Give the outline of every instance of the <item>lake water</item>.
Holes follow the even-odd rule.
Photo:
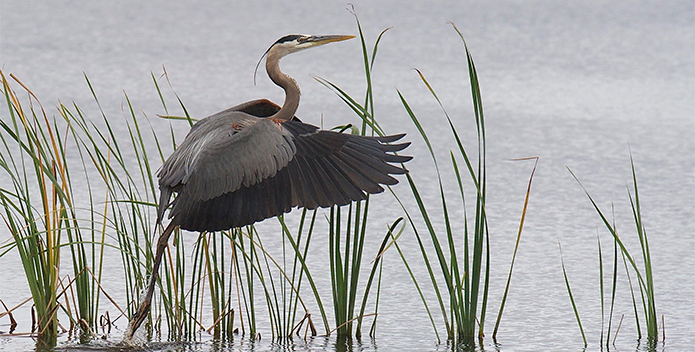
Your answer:
[[[606,212],[615,204],[616,224],[629,248],[639,251],[625,186],[631,182],[629,152],[634,157],[654,269],[657,313],[665,319],[666,339],[656,350],[677,351],[695,350],[695,58],[695,12],[692,1],[506,1],[490,3],[479,1],[359,1],[354,2],[369,43],[384,28],[394,26],[383,38],[374,70],[375,114],[388,133],[406,132],[413,144],[407,151],[416,158],[407,165],[433,211],[437,209],[438,190],[428,154],[398,99],[395,87],[403,93],[431,136],[444,136],[433,141],[443,164],[453,144],[443,114],[412,68],[419,68],[429,80],[457,125],[468,148],[474,148],[475,134],[463,47],[447,20],[454,21],[466,37],[476,63],[480,79],[488,133],[488,208],[492,252],[490,305],[486,333],[491,335],[512,252],[531,163],[508,161],[514,158],[540,156],[512,283],[497,346],[487,337],[484,349],[505,351],[580,350],[583,346],[564,284],[557,242],[561,240],[569,277],[591,350],[598,350],[601,325],[596,232],[602,235],[605,253],[611,254],[610,240],[591,204],[565,167],[572,169]],[[161,74],[164,65],[173,85],[192,116],[203,117],[243,101],[264,97],[281,103],[284,94],[261,72],[254,87],[252,70],[267,46],[286,33],[356,34],[356,26],[343,1],[171,2],[167,1],[57,2],[5,0],[0,3],[0,65],[5,73],[13,73],[35,92],[49,111],[59,102],[75,102],[91,117],[99,116],[82,72],[88,75],[107,115],[114,120],[126,115],[122,110],[125,90],[136,108],[152,118],[155,129],[165,134],[169,122],[153,118],[163,112],[149,73]],[[309,123],[331,126],[358,121],[352,112],[331,92],[313,80],[311,75],[323,76],[358,97],[364,89],[359,42],[353,39],[284,58],[282,69],[297,80],[304,94],[297,115]],[[356,350],[446,350],[437,341],[416,292],[397,254],[387,253],[376,340],[354,344]],[[16,252],[0,258],[0,297],[10,308],[30,296]],[[389,194],[372,197],[374,234],[369,233],[365,256],[371,261],[386,225],[401,214]],[[626,315],[616,342],[617,350],[644,350],[637,342],[628,289],[623,282],[616,303],[616,316]],[[342,350],[333,339],[318,339],[289,346],[275,345],[267,339],[254,345],[240,340],[227,347],[242,350]],[[124,298],[120,256],[113,255],[106,289],[119,300]],[[426,275],[411,231],[399,239],[420,278]],[[0,336],[0,350],[27,350],[35,348],[30,338]],[[153,350],[179,349],[216,350],[208,338],[198,345],[152,345]],[[313,270],[325,298],[330,298],[328,271]],[[323,263],[327,239],[316,238],[313,247],[316,265]],[[21,332],[30,329],[29,307],[17,313]],[[186,124],[174,124],[180,139],[188,132]],[[456,193],[455,181],[445,172],[452,198]],[[402,185],[394,190],[407,199],[408,189]],[[263,242],[270,247],[281,239],[267,237]],[[7,320],[0,320],[0,331],[8,331]],[[2,228],[0,242],[11,236]]]

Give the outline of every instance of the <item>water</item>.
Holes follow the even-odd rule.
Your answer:
[[[369,42],[374,40],[380,29],[395,27],[384,36],[375,68],[376,115],[388,132],[408,132],[413,144],[408,151],[416,158],[408,165],[433,210],[438,196],[426,151],[399,102],[394,87],[401,90],[432,136],[448,136],[444,117],[412,68],[417,67],[425,74],[458,125],[466,144],[473,147],[475,134],[462,46],[446,20],[453,20],[463,32],[476,61],[487,119],[489,192],[488,207],[493,254],[490,306],[486,332],[490,335],[515,240],[530,164],[507,159],[539,155],[540,159],[497,347],[486,340],[487,351],[578,350],[582,344],[562,279],[557,241],[562,242],[567,268],[591,349],[597,351],[600,321],[596,232],[602,233],[605,253],[613,253],[599,218],[565,166],[572,169],[606,212],[615,203],[617,226],[629,247],[637,249],[625,187],[630,181],[629,150],[635,158],[644,218],[650,239],[656,284],[656,304],[666,323],[666,343],[657,349],[676,351],[695,350],[695,280],[695,78],[695,14],[692,1],[534,2],[378,2],[354,1]],[[355,34],[354,20],[341,1],[282,2],[260,1],[242,5],[224,2],[87,2],[67,1],[44,3],[5,0],[0,5],[0,65],[28,85],[49,110],[58,102],[75,102],[93,117],[98,113],[81,73],[87,72],[108,117],[121,118],[124,89],[136,107],[147,113],[156,128],[166,132],[167,123],[153,117],[162,112],[149,72],[160,74],[164,64],[175,89],[193,116],[201,117],[258,96],[282,102],[282,93],[261,73],[253,87],[253,67],[269,44],[286,33]],[[356,121],[353,113],[330,92],[310,78],[312,74],[325,77],[355,95],[363,90],[359,44],[355,39],[285,58],[282,67],[302,86],[303,97],[298,115],[308,122],[330,126]],[[352,346],[360,350],[430,350],[447,348],[438,346],[419,299],[398,257],[393,254],[385,256],[387,280],[382,288],[377,339]],[[15,253],[0,258],[0,297],[10,308],[30,296]],[[615,313],[627,315],[616,344],[620,350],[639,350],[626,286],[620,292]],[[377,248],[385,223],[400,215],[387,194],[373,198],[375,232],[366,248]],[[232,347],[242,350],[264,349],[341,350],[334,340],[318,339],[292,346],[238,342]],[[120,260],[113,256],[107,290],[118,299],[123,298]],[[0,336],[0,350],[32,350],[32,339]],[[415,260],[418,255],[412,234],[405,233],[401,240],[407,255]],[[443,163],[452,142],[445,137],[434,142]],[[210,341],[200,344],[156,347],[201,350],[216,349]],[[315,239],[316,263],[321,264],[326,239]],[[16,313],[22,330],[28,330],[28,308]],[[328,288],[329,278],[314,270],[318,286]],[[176,132],[182,138],[188,129],[181,123]],[[424,279],[424,265],[418,264],[415,269]],[[407,187],[397,187],[399,194],[407,195]],[[263,238],[267,246],[280,239]],[[0,242],[10,235],[2,229]],[[3,317],[0,330],[8,329]]]

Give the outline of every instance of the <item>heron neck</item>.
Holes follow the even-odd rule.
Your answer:
[[[285,100],[283,106],[278,112],[271,116],[271,118],[286,120],[291,120],[295,113],[298,107],[300,98],[300,90],[298,85],[294,79],[280,71],[279,66],[279,59],[273,60],[269,57],[266,64],[267,73],[273,82],[284,89],[285,93]]]

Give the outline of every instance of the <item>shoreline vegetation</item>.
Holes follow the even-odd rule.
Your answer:
[[[259,326],[269,329],[274,340],[329,335],[344,339],[378,336],[377,326],[380,291],[390,278],[382,276],[384,255],[399,256],[432,326],[432,341],[473,349],[483,345],[489,306],[491,257],[510,254],[491,252],[486,207],[486,133],[482,99],[475,65],[461,32],[451,23],[465,50],[477,132],[477,145],[469,155],[451,117],[423,73],[416,71],[442,112],[456,143],[446,161],[437,159],[424,125],[401,92],[396,90],[404,109],[428,149],[439,187],[438,204],[426,204],[411,170],[402,181],[399,193],[409,191],[416,204],[404,204],[404,198],[388,188],[403,213],[380,232],[368,229],[370,199],[329,209],[325,216],[315,210],[295,209],[301,215],[297,228],[288,225],[280,215],[277,233],[260,233],[252,226],[221,232],[199,234],[191,249],[177,229],[167,250],[152,308],[144,329],[147,340],[196,341],[205,333],[222,342],[243,336],[252,340],[260,339]],[[170,125],[169,135],[156,134],[147,116],[139,117],[126,94],[127,136],[119,135],[103,111],[88,77],[84,76],[102,116],[86,116],[78,106],[58,104],[57,112],[47,112],[33,93],[17,77],[0,72],[5,106],[0,123],[0,169],[8,183],[0,186],[3,222],[13,239],[0,244],[0,257],[19,255],[32,297],[16,307],[5,307],[0,318],[14,320],[12,311],[33,302],[31,333],[17,333],[16,322],[7,336],[35,336],[38,350],[53,348],[64,333],[84,344],[103,335],[112,338],[112,326],[122,326],[133,315],[150,273],[154,240],[161,230],[154,227],[157,192],[154,171],[165,157],[163,145],[177,146],[173,124],[194,123],[177,94],[177,103],[183,116],[172,115],[155,74],[151,77]],[[638,341],[644,329],[650,347],[659,339],[659,328],[649,247],[641,213],[634,162],[631,157],[633,184],[628,192],[641,249],[639,259],[626,248],[608,215],[601,210],[571,170],[614,241],[608,324],[601,327],[601,344],[612,346],[624,320],[615,327],[614,307],[618,273],[623,271],[629,280]],[[374,115],[375,98],[372,92],[372,72],[383,30],[369,47],[355,14],[362,52],[366,89],[363,97],[355,98],[324,78],[315,79],[332,91],[360,117],[362,126],[339,126],[334,129],[347,133],[385,135]],[[497,341],[528,206],[538,158],[523,158],[535,162],[529,178],[509,271],[491,337]],[[326,250],[310,246],[316,235],[329,237],[330,286],[320,286],[314,279],[308,259],[314,252]],[[105,257],[120,256],[124,280],[125,301],[116,300],[101,286]],[[401,236],[415,236],[421,257],[407,259],[398,241]],[[454,171],[457,199],[448,199],[439,167]],[[587,343],[563,258],[561,262],[567,291],[586,348]],[[264,246],[263,237],[282,235],[282,256],[273,256]],[[603,255],[598,241],[602,315],[604,306]],[[367,248],[365,237],[381,236],[380,248]],[[318,222],[327,221],[328,234],[315,233]],[[414,266],[426,266],[427,277],[416,277]],[[462,234],[453,230],[453,222],[464,223]],[[67,256],[72,266],[60,267]],[[325,299],[327,290],[331,290],[331,301]],[[443,226],[434,223],[443,217]],[[86,191],[86,199],[77,197]]]

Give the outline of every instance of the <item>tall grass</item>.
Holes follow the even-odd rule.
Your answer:
[[[632,178],[632,192],[628,185],[627,189],[634,223],[639,241],[642,266],[638,265],[637,257],[630,252],[619,235],[615,224],[610,222],[606,216],[572,170],[568,169],[573,178],[579,183],[614,242],[614,254],[610,310],[609,319],[605,340],[603,334],[604,295],[603,272],[603,261],[599,241],[599,257],[602,321],[601,334],[601,342],[608,347],[610,343],[613,310],[617,289],[618,265],[618,253],[622,257],[632,298],[635,317],[635,321],[638,338],[642,338],[642,327],[635,297],[632,281],[630,275],[631,271],[636,275],[639,292],[639,298],[641,298],[642,314],[645,324],[648,345],[652,346],[658,341],[658,320],[656,312],[654,281],[649,245],[646,233],[646,229],[642,221],[642,217],[637,180],[634,162],[631,154],[630,159]],[[579,318],[577,314],[578,323]]]
[[[75,196],[70,165],[66,152],[69,147],[70,128],[63,128],[59,120],[49,118],[36,96],[18,80],[11,76],[26,94],[30,109],[25,109],[4,73],[0,72],[2,80],[2,90],[7,106],[9,119],[0,121],[2,146],[0,152],[0,166],[6,178],[12,182],[10,188],[0,188],[0,197],[4,210],[3,219],[14,240],[0,255],[4,255],[14,248],[19,254],[36,309],[37,331],[40,345],[48,347],[54,345],[58,331],[58,311],[65,312],[70,320],[70,326],[81,326],[85,332],[95,327],[96,315],[99,306],[98,281],[94,279],[89,268],[96,268],[97,275],[101,275],[101,267],[97,265],[103,252],[103,229],[106,225],[96,208],[88,177],[85,173],[89,198],[88,219],[79,218],[83,214],[74,204]],[[75,291],[74,312],[67,298],[62,305],[58,300],[67,287],[60,292],[61,279],[60,267],[62,246],[68,248],[73,268],[69,286]],[[61,105],[60,114],[64,111]]]
[[[440,272],[434,269],[426,249],[425,238],[420,233],[417,225],[409,210],[393,192],[406,215],[415,236],[446,327],[447,339],[451,341],[472,343],[476,336],[482,338],[488,300],[490,260],[489,239],[485,206],[486,193],[485,136],[485,125],[480,90],[475,65],[461,32],[453,26],[463,43],[466,53],[478,139],[477,165],[473,164],[463,145],[455,126],[432,87],[421,72],[417,71],[422,81],[443,110],[457,144],[456,152],[452,151],[450,156],[452,168],[455,173],[465,225],[463,235],[463,258],[457,253],[456,236],[452,229],[452,218],[446,198],[438,161],[424,128],[401,92],[397,90],[398,95],[407,113],[418,130],[430,153],[437,175],[442,210],[446,231],[443,244],[434,226],[434,220],[429,214],[412,175],[406,174],[407,180],[417,205],[419,214],[424,220],[428,235],[436,255],[434,263],[439,264]],[[367,126],[374,134],[384,134],[373,114],[373,99],[371,87],[371,71],[381,37],[388,29],[380,32],[370,56],[358,21],[363,53],[367,90],[364,104],[360,104],[348,94],[330,82],[318,78],[319,82],[333,90],[363,119],[362,134]],[[475,211],[470,232],[464,192],[465,175],[469,176],[475,188]],[[420,286],[397,242],[397,237],[391,236],[391,243],[395,245],[422,299],[434,327],[435,323]],[[331,243],[332,264],[332,277],[345,278],[347,271],[340,260],[336,243]],[[517,247],[521,234],[530,192],[535,165],[529,183],[517,239]],[[359,208],[358,213],[352,216],[347,228],[352,224],[360,225]],[[443,295],[437,279],[441,275],[445,280],[445,290]],[[500,307],[495,333],[499,324],[504,306],[504,300]],[[336,321],[349,321],[349,316],[337,311],[336,316],[346,317]],[[513,265],[512,260],[507,285],[508,291]],[[362,241],[361,237],[355,235],[352,240]],[[458,167],[462,159],[466,168]],[[333,212],[330,223],[335,224]],[[345,255],[350,252],[346,243]],[[343,301],[333,300],[342,305]],[[367,223],[365,217],[361,224]],[[354,292],[349,289],[342,292]],[[339,295],[340,300],[346,298]],[[439,336],[435,326],[435,333]]]
[[[439,164],[432,146],[424,128],[402,94],[398,92],[399,97],[408,114],[418,130],[428,149],[437,174],[442,214],[444,219],[445,233],[441,236],[435,229],[434,222],[427,209],[413,178],[407,174],[408,183],[417,205],[419,214],[424,220],[429,240],[435,251],[435,259],[431,260],[426,250],[425,241],[407,208],[401,203],[413,230],[437,300],[446,329],[447,340],[457,342],[473,343],[476,337],[482,337],[486,314],[489,283],[489,271],[490,255],[486,208],[486,167],[485,124],[480,89],[474,63],[461,32],[453,26],[463,43],[466,54],[477,132],[477,166],[473,163],[462,143],[455,126],[432,87],[422,74],[418,71],[421,79],[442,108],[458,147],[450,153],[451,167],[455,173],[460,197],[458,206],[463,212],[464,229],[462,239],[458,240],[452,228],[452,217],[446,197]],[[462,173],[470,178],[475,188],[475,210],[472,221],[472,230],[469,225]],[[457,251],[457,240],[463,243],[462,258]],[[444,281],[444,292],[440,288],[437,277],[442,277]],[[466,165],[463,173],[459,165],[461,158]],[[439,271],[432,267],[431,262],[439,265]],[[440,242],[440,238],[446,242]]]
[[[156,191],[152,176],[153,168],[150,164],[147,137],[136,114],[129,97],[125,94],[126,106],[125,123],[128,133],[125,137],[118,135],[113,125],[114,121],[104,114],[97,95],[88,79],[85,77],[95,101],[101,112],[101,125],[86,117],[79,107],[74,106],[72,110],[65,108],[63,113],[77,143],[77,150],[90,161],[89,168],[95,170],[101,181],[100,186],[106,190],[106,210],[103,215],[109,226],[106,233],[115,239],[123,263],[128,311],[129,315],[134,313],[139,294],[145,284],[146,272],[154,256],[151,249],[152,235],[154,231],[151,211],[155,206],[154,202]],[[166,316],[173,316],[177,313],[169,309]],[[161,151],[158,141],[155,146]],[[133,164],[131,158],[138,162]],[[152,135],[156,137],[153,130]]]
[[[580,316],[578,310],[571,287],[564,262],[564,258],[562,254],[562,248],[560,243],[558,240],[558,246],[560,253],[561,262],[564,280],[566,285],[566,287],[576,320],[584,343],[584,347],[587,348],[587,341],[585,333],[582,325]]]
[[[48,117],[38,100],[21,82],[16,81],[27,93],[30,108],[26,110],[3,73],[2,82],[9,118],[0,121],[2,145],[0,160],[4,176],[11,181],[12,188],[0,188],[0,200],[4,207],[4,220],[15,241],[3,247],[2,256],[16,249],[22,261],[37,312],[37,334],[45,346],[55,345],[58,329],[58,310],[67,315],[71,326],[81,326],[85,338],[90,338],[96,327],[96,318],[100,308],[100,300],[105,296],[110,299],[101,286],[106,252],[112,250],[122,258],[128,310],[132,313],[153,255],[150,247],[153,230],[151,212],[156,189],[154,185],[148,152],[148,140],[127,96],[126,100],[130,119],[126,118],[128,136],[116,136],[111,120],[102,113],[101,126],[86,117],[78,106],[58,105],[58,119]],[[195,332],[199,326],[195,316],[186,311],[185,307],[198,307],[198,303],[185,304],[189,297],[200,299],[199,285],[192,285],[190,296],[184,283],[186,278],[183,242],[178,234],[175,238],[175,252],[166,266],[162,304],[157,305],[159,316],[151,322],[159,324],[164,314],[171,334],[179,336]],[[66,288],[60,276],[61,251],[69,248],[73,277]],[[75,312],[67,298],[60,304],[60,298],[67,290],[74,291]],[[76,194],[73,188],[79,185],[80,191],[88,193],[87,199],[77,199],[79,207],[75,205]],[[162,152],[153,129],[151,134],[161,158]],[[133,165],[127,153],[133,153],[138,164]],[[87,80],[97,105],[101,109],[97,96]],[[105,194],[96,194],[93,189],[99,189]]]
[[[12,181],[12,189],[2,189],[0,195],[5,212],[4,219],[14,239],[13,243],[19,254],[36,309],[39,334],[49,347],[53,345],[57,332],[57,314],[58,307],[56,298],[59,278],[61,236],[65,232],[59,230],[65,218],[66,206],[68,199],[64,193],[65,189],[64,169],[56,161],[63,161],[54,134],[46,136],[36,124],[44,124],[49,128],[53,128],[47,119],[42,121],[33,108],[27,114],[22,107],[16,95],[11,89],[6,77],[2,74],[3,91],[11,117],[10,124],[0,120],[0,125],[3,129],[2,138],[4,150],[0,154],[3,169]],[[38,188],[38,195],[31,191]],[[34,197],[38,197],[39,201],[33,201]]]

